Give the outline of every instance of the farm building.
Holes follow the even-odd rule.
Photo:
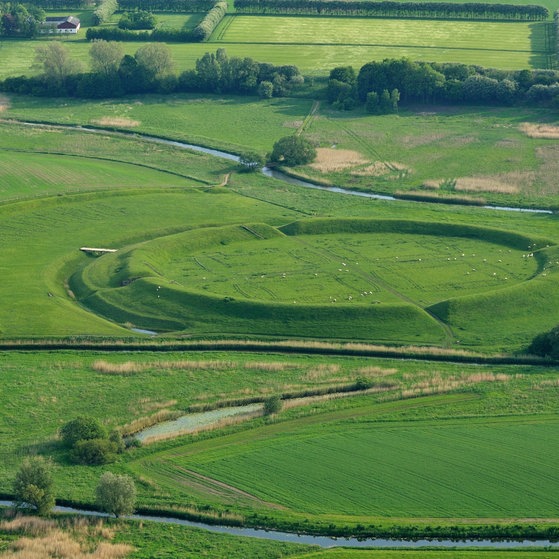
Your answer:
[[[41,28],[41,33],[77,33],[80,28],[80,20],[73,16],[64,16],[60,17],[47,17]]]

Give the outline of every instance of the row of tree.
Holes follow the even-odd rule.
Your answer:
[[[193,29],[193,36],[195,41],[203,41],[208,40],[210,36],[219,23],[222,21],[227,12],[228,6],[226,1],[218,1],[208,12],[197,26]]]
[[[32,511],[40,515],[47,515],[51,511],[55,504],[54,485],[51,462],[39,456],[25,459],[16,474],[12,487],[14,498],[14,503],[17,509],[23,511]],[[134,513],[136,499],[136,489],[133,479],[126,475],[117,475],[106,471],[101,477],[96,488],[96,503],[100,509],[117,517]]]
[[[39,31],[41,23],[45,21],[46,14],[42,8],[35,6],[26,6],[20,3],[0,3],[0,36],[7,37],[23,37],[30,38],[35,36]]]
[[[511,71],[482,68],[478,66],[450,63],[436,63],[416,62],[406,58],[370,62],[364,65],[357,75],[352,67],[339,67],[330,72],[327,90],[327,99],[336,107],[342,109],[351,109],[361,102],[372,108],[377,97],[379,101],[384,97],[384,107],[390,106],[386,95],[391,95],[393,91],[398,91],[398,101],[407,102],[440,102],[509,105],[519,102],[546,102],[555,99],[559,92],[559,72],[552,70],[531,70]]]
[[[187,70],[178,75],[174,74],[174,64],[167,46],[159,43],[148,44],[138,49],[134,56],[125,55],[120,42],[94,41],[90,47],[91,72],[84,73],[79,62],[71,57],[66,46],[59,42],[49,42],[36,48],[36,61],[44,68],[40,76],[7,78],[0,85],[1,90],[15,93],[48,96],[68,96],[90,98],[116,97],[128,94],[154,92],[200,92],[260,95],[262,97],[285,96],[304,81],[296,66],[279,66],[255,61],[250,58],[229,57],[223,48],[214,53],[207,53],[197,60],[194,70]]]
[[[357,0],[235,0],[234,5],[237,13],[322,15],[419,18],[499,20],[531,21],[546,20],[550,13],[546,7],[535,5],[525,5],[478,3],[428,2],[402,2],[385,0],[379,1]]]
[[[109,21],[111,17],[118,9],[118,4],[117,0],[100,0],[93,14],[93,19],[94,25],[100,25]]]

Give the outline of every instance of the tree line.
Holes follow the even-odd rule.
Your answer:
[[[535,21],[546,20],[550,13],[546,7],[537,5],[522,5],[479,3],[427,2],[414,2],[351,0],[234,0],[235,11],[239,13],[267,14],[329,15],[334,16],[404,17],[413,18],[462,19],[493,20]]]
[[[91,72],[84,72],[79,62],[71,57],[66,46],[59,42],[49,42],[36,48],[36,62],[44,69],[41,75],[29,77],[24,76],[7,78],[0,83],[0,90],[8,92],[44,96],[65,96],[87,98],[104,98],[155,92],[163,93],[184,92],[221,93],[256,95],[266,98],[288,95],[294,88],[302,84],[304,80],[297,67],[289,65],[279,66],[255,61],[251,58],[229,57],[224,49],[219,49],[214,53],[206,53],[196,61],[195,68],[176,75],[170,52],[166,45],[154,43],[140,47],[134,55],[125,55],[120,42],[102,41],[93,41],[90,50]]]
[[[435,102],[495,105],[511,105],[524,102],[533,103],[559,103],[559,72],[554,70],[523,70],[511,71],[485,68],[478,66],[455,63],[438,63],[416,62],[406,58],[370,62],[361,67],[357,74],[351,66],[335,68],[330,72],[327,90],[327,100],[337,108],[349,110],[362,103],[369,112],[391,112],[397,110],[399,102],[431,103]]]
[[[215,5],[215,0],[119,0],[120,9],[127,10],[140,9],[150,11],[190,12],[191,13],[208,12]]]

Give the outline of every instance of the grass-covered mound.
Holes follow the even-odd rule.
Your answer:
[[[264,224],[251,224],[197,229],[144,242],[96,260],[72,277],[71,288],[87,307],[119,323],[161,331],[187,331],[196,335],[235,335],[324,337],[325,333],[331,338],[440,344],[463,338],[447,327],[456,324],[462,331],[464,318],[460,315],[450,320],[443,301],[469,299],[477,310],[477,322],[487,322],[486,310],[494,305],[505,306],[499,314],[513,316],[519,312],[513,290],[526,290],[541,298],[554,267],[545,250],[537,252],[536,247],[546,242],[505,230],[424,221],[352,219],[304,219],[279,228]],[[494,338],[509,336],[506,324]],[[525,283],[535,277],[539,277],[538,283]],[[518,329],[511,319],[511,331]]]

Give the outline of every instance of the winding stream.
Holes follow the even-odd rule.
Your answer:
[[[221,525],[214,525],[190,521],[178,518],[140,514],[135,514],[124,518],[135,520],[148,521],[186,526],[229,535],[257,538],[284,542],[317,545],[324,548],[339,547],[384,548],[460,548],[509,549],[530,548],[559,548],[559,542],[552,542],[548,540],[521,540],[517,541],[509,540],[500,541],[482,540],[401,540],[380,539],[336,538],[325,536],[316,536],[277,531],[230,527]],[[54,506],[54,512],[96,517],[109,517],[109,514],[100,512],[62,506]],[[13,502],[5,500],[0,500],[0,507],[11,507]]]

